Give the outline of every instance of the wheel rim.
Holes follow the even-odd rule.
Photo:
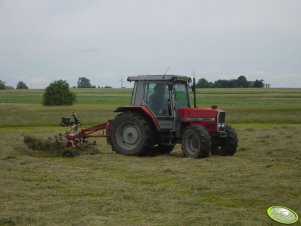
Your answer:
[[[118,126],[116,133],[117,142],[121,148],[122,147],[123,149],[130,150],[135,149],[139,145],[141,136],[141,132],[137,124],[136,124],[132,122],[124,122]]]
[[[200,147],[200,143],[198,138],[193,134],[188,134],[185,140],[185,148],[189,155],[194,155],[199,151]]]

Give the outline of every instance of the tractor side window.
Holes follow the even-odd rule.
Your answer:
[[[135,81],[134,86],[132,93],[132,97],[131,104],[133,107],[135,104],[136,94],[137,90],[136,92],[137,86],[137,81],[136,83]]]
[[[152,111],[156,116],[167,116],[168,114],[168,106],[169,94],[168,85],[165,83],[146,83],[144,89],[144,96],[143,98]]]
[[[190,107],[189,97],[188,95],[187,86],[184,84],[176,84],[175,87],[175,96],[176,108],[186,108]]]
[[[144,99],[145,103],[149,103],[150,97],[154,94],[154,90],[155,84],[153,83],[146,83],[144,88],[144,92],[143,101]]]

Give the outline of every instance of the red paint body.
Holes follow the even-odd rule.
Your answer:
[[[191,126],[198,125],[205,127],[208,131],[209,133],[213,133],[217,132],[216,126],[217,122],[216,118],[219,111],[219,109],[215,108],[179,108],[178,111],[178,115],[180,123],[187,123]]]

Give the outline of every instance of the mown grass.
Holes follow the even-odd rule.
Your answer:
[[[240,142],[237,154],[231,157],[223,157],[213,156],[203,159],[191,159],[182,157],[182,153],[179,146],[169,155],[150,157],[127,157],[113,153],[104,140],[99,140],[98,147],[102,153],[91,156],[81,156],[71,159],[67,159],[60,157],[54,157],[44,153],[28,150],[21,139],[27,134],[35,136],[46,137],[61,132],[62,128],[25,128],[21,129],[11,128],[1,129],[0,152],[0,178],[1,182],[0,191],[0,224],[5,225],[253,225],[275,225],[266,215],[266,209],[273,205],[282,205],[290,207],[300,214],[301,210],[300,151],[301,125],[294,125],[262,127],[245,125],[237,125]]]

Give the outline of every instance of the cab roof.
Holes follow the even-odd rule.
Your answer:
[[[186,76],[174,75],[139,75],[137,76],[131,76],[127,78],[127,81],[162,81],[177,81],[186,82],[190,83],[192,79]]]

